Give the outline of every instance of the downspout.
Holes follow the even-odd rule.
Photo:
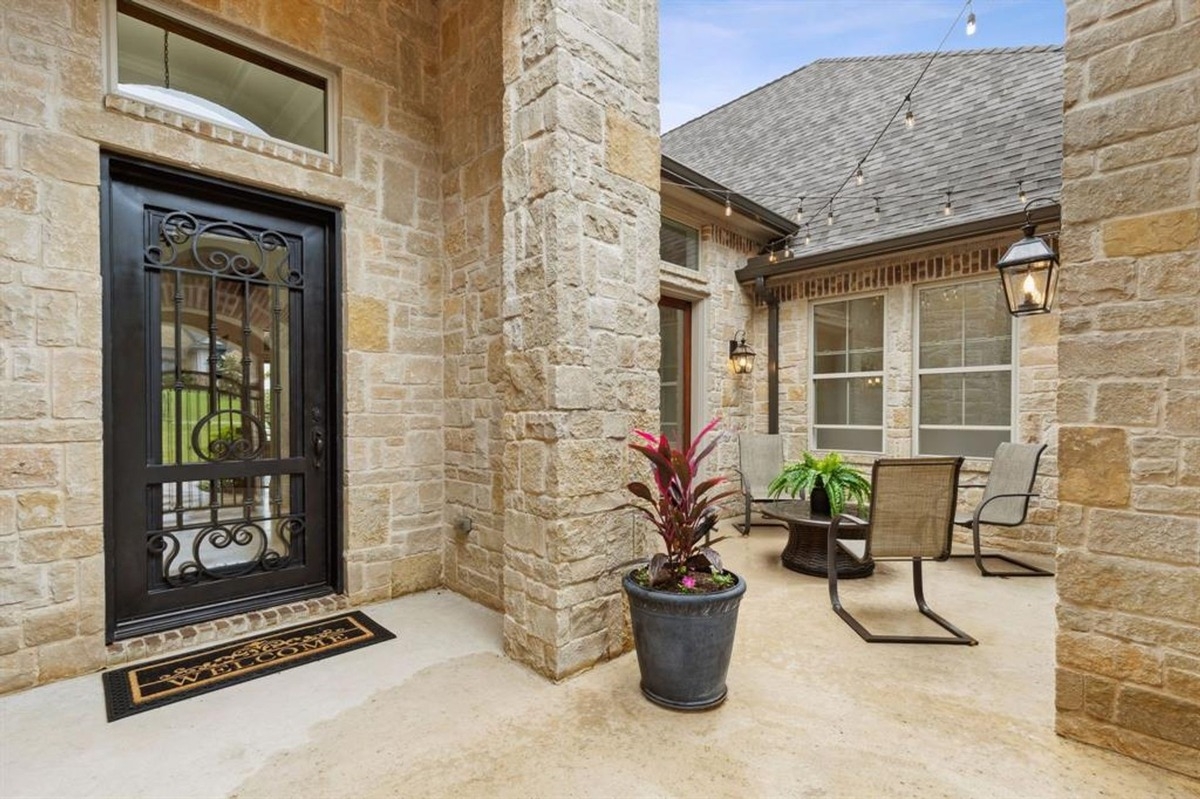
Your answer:
[[[779,349],[779,300],[773,291],[767,290],[765,277],[760,276],[755,279],[755,291],[756,299],[767,303],[768,313],[768,433],[776,435],[779,431],[779,375],[778,371]]]

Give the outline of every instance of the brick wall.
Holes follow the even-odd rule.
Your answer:
[[[1019,230],[987,239],[946,245],[923,251],[822,268],[783,278],[769,286],[780,298],[780,432],[786,436],[788,456],[795,457],[810,447],[810,347],[812,302],[882,292],[885,306],[884,449],[888,457],[911,457],[914,453],[913,351],[916,290],[923,286],[976,277],[994,282],[996,292],[1002,291],[995,263],[1020,234]],[[983,527],[984,547],[1053,554],[1057,484],[1055,400],[1058,368],[1056,358],[1058,314],[1025,318],[1017,322],[1016,380],[1018,393],[1014,441],[1048,443],[1034,488],[1041,496],[1031,504],[1027,523],[1017,528]],[[990,467],[989,459],[968,458],[964,465],[963,481],[983,482]],[[847,458],[867,471],[876,456],[847,453]],[[758,381],[765,388],[765,373]],[[969,535],[959,531],[961,542]]]
[[[1200,178],[1200,6],[1192,0],[1146,0],[1116,4],[1069,0],[1065,116],[1059,409],[1060,429],[1059,603],[1057,728],[1061,734],[1116,750],[1194,776],[1200,776]]]

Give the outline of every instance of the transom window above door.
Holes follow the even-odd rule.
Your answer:
[[[883,445],[884,302],[882,295],[848,300],[815,304],[812,308],[811,354],[813,446],[818,449],[882,453]]]
[[[116,43],[112,90],[208,122],[260,137],[278,139],[332,155],[329,104],[331,77],[264,53],[261,45],[235,42],[170,15],[127,0],[116,0],[115,24],[110,30],[110,43]]]
[[[699,234],[697,230],[688,226],[665,217],[661,217],[660,238],[660,260],[689,269],[699,270]]]

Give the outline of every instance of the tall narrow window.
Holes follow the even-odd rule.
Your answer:
[[[127,1],[118,0],[116,26],[117,92],[229,128],[264,137],[277,138],[318,151],[329,152],[327,79],[266,55],[257,48],[252,49],[218,37],[209,32]]]
[[[884,304],[881,295],[850,300],[813,305],[812,358],[812,393],[813,444],[817,449],[871,452],[883,452],[883,436]]]
[[[664,297],[659,302],[661,347],[660,374],[660,424],[662,433],[666,435],[673,446],[680,448],[685,447],[691,438],[690,420],[691,412],[691,339],[692,305],[686,301]]]
[[[660,231],[660,259],[667,262],[686,268],[694,270],[699,270],[699,235],[697,230],[662,216]]]
[[[919,289],[918,371],[918,453],[990,457],[999,443],[1011,440],[1013,404],[1012,323],[1002,291],[994,279]]]

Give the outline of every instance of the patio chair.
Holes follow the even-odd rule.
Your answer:
[[[738,437],[739,459],[738,473],[744,500],[744,522],[733,524],[743,535],[748,534],[751,526],[752,504],[775,501],[768,496],[768,486],[780,474],[784,465],[784,449],[782,436],[774,434],[740,433]],[[768,525],[787,526],[781,522],[761,522]]]
[[[1046,448],[1046,444],[1027,444],[1001,443],[996,450],[986,484],[963,484],[960,488],[984,488],[984,493],[980,502],[971,514],[956,516],[955,525],[971,529],[973,542],[973,553],[951,555],[955,558],[973,557],[981,574],[990,577],[1031,577],[1054,576],[1051,572],[1002,553],[986,553],[981,551],[980,528],[982,524],[1010,527],[1019,526],[1025,522],[1030,498],[1038,495],[1032,491],[1040,457]],[[1018,568],[1006,570],[991,570],[983,563],[988,558],[1004,561]]]
[[[872,497],[869,522],[844,513],[830,524],[827,542],[827,571],[829,592],[833,610],[866,641],[872,643],[915,643],[976,645],[977,641],[936,613],[926,603],[923,593],[922,559],[945,561],[950,555],[957,481],[963,457],[951,458],[882,459],[875,461],[872,473]],[[879,635],[869,631],[843,607],[839,597],[836,562],[839,548],[856,560],[912,560],[914,593],[919,612],[952,634],[946,636]],[[865,536],[860,539],[839,539],[839,529],[843,520],[853,522],[859,534],[865,527]]]

